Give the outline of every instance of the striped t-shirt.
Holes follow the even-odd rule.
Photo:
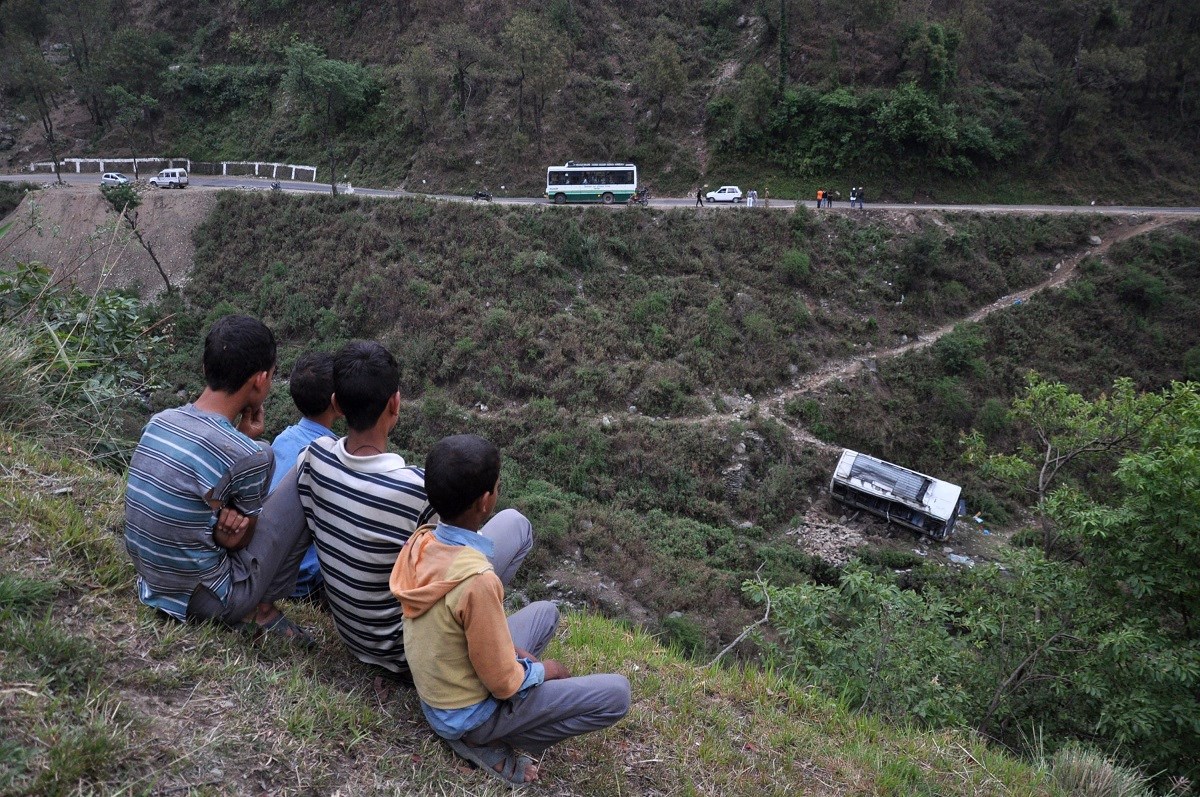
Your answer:
[[[351,456],[345,449],[345,441],[326,437],[312,442],[297,462],[298,491],[317,549],[327,597],[336,628],[351,652],[361,660],[399,673],[406,670],[403,646],[402,609],[389,587],[389,579],[400,550],[416,528],[436,517],[425,494],[423,469],[407,466],[402,456],[388,453],[364,457]]]
[[[259,515],[274,461],[259,445],[236,429],[225,416],[201,410],[191,404],[163,411],[151,418],[132,457],[127,481],[125,542],[138,574],[138,591],[141,601],[184,621],[188,602],[195,587],[202,583],[224,601],[228,594],[233,574],[228,551],[215,543],[212,532],[216,516],[207,499],[210,495],[250,516]]]

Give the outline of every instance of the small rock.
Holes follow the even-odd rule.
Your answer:
[[[1098,236],[1092,235],[1087,238],[1089,244],[1093,246],[1098,246],[1102,244],[1102,239]]]
[[[668,619],[680,619],[683,617],[683,613],[679,611],[673,611],[668,615]]]
[[[628,408],[628,412],[631,414],[635,414],[637,413],[637,409],[636,405],[635,405],[630,404]]]
[[[739,442],[735,447],[735,454],[740,455],[744,455],[746,452],[746,446],[744,442]]]

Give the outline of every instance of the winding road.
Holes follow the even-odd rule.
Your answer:
[[[865,211],[927,211],[1037,214],[1066,213],[1200,217],[1200,207],[1069,205],[944,204],[926,203],[871,203]],[[270,181],[264,178],[193,175],[189,176],[190,188],[215,189],[270,190]],[[473,202],[472,197],[373,188],[353,187],[352,194],[360,196],[400,198],[422,198],[442,201]],[[281,189],[288,192],[327,193],[331,190],[330,184],[296,181],[280,181]],[[649,206],[662,209],[695,207],[695,198],[653,197]],[[18,182],[53,183],[53,175],[45,173],[0,174],[0,181]],[[78,186],[99,185],[99,173],[83,174],[67,173],[62,176],[65,183]],[[517,197],[495,196],[494,203],[515,205],[552,204],[544,197]],[[793,210],[796,206],[797,200],[776,198],[769,210]],[[705,204],[704,210],[748,210],[744,204]],[[853,213],[847,202],[843,201],[836,207],[821,212]],[[815,200],[799,200],[800,205],[815,209]],[[625,207],[615,204],[609,209]]]

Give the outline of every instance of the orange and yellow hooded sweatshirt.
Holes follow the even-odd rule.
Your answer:
[[[443,710],[468,708],[491,697],[504,701],[519,692],[526,677],[526,667],[517,659],[503,604],[504,588],[485,554],[469,546],[449,545],[435,538],[433,525],[425,525],[416,530],[402,549],[390,577],[390,589],[402,604],[404,652],[420,699],[430,707]]]

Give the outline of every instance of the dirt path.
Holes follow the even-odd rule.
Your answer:
[[[723,425],[765,415],[785,427],[796,445],[831,453],[839,452],[841,447],[816,438],[807,428],[790,420],[783,408],[794,398],[817,391],[834,381],[850,379],[870,363],[892,358],[928,347],[963,323],[980,321],[992,313],[1026,301],[1036,293],[1060,287],[1075,276],[1083,258],[1104,256],[1114,244],[1178,222],[1180,218],[1156,217],[1148,221],[1115,231],[1099,244],[1082,249],[1063,259],[1050,278],[1036,285],[1003,297],[976,310],[967,316],[951,321],[918,336],[916,340],[888,349],[876,351],[869,355],[829,361],[813,372],[801,376],[787,388],[769,398],[759,399],[748,396],[739,401],[737,408],[731,411],[661,419],[662,423],[684,426],[699,425]]]

